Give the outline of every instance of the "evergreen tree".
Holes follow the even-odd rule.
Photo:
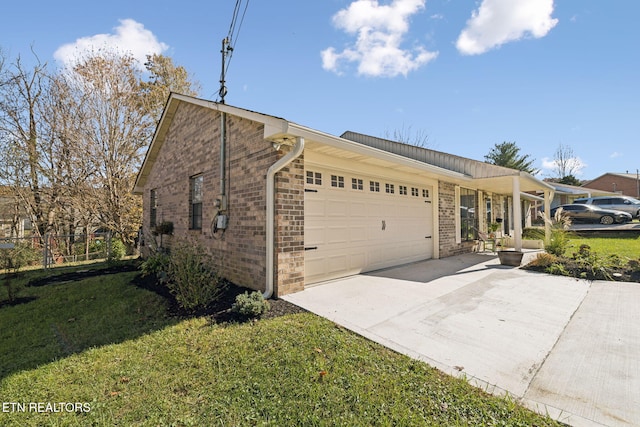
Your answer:
[[[520,155],[520,149],[515,142],[505,142],[501,143],[497,143],[485,157],[485,162],[496,165],[519,170],[532,174],[539,172],[536,168],[532,166],[535,160],[528,155]]]

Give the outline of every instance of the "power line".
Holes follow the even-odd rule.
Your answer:
[[[237,42],[248,7],[249,3],[249,0],[245,2],[241,17],[240,12],[243,0],[236,0],[227,36],[222,42],[222,47],[221,54],[222,54],[220,82],[220,88],[218,94],[219,98],[223,104],[227,90],[225,85],[226,79],[226,74],[230,65],[234,49]],[[240,22],[238,24],[238,18],[240,17]]]

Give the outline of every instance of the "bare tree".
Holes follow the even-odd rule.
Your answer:
[[[4,71],[0,91],[0,144],[2,144],[3,166],[0,177],[4,184],[11,187],[15,195],[27,207],[37,234],[42,235],[51,227],[50,218],[53,205],[47,201],[45,193],[46,178],[41,167],[41,134],[45,132],[43,116],[42,99],[47,90],[48,77],[46,66],[38,61],[32,69],[26,69],[19,56],[12,65],[12,69]]]
[[[140,224],[142,208],[140,198],[130,193],[144,153],[170,91],[196,96],[198,85],[190,82],[186,69],[174,65],[171,59],[160,55],[148,56],[145,73],[133,57],[113,51],[100,50],[87,53],[77,59],[76,65],[54,74],[48,73],[46,65],[39,62],[32,68],[26,68],[18,57],[8,70],[0,50],[0,183],[14,199],[15,221],[23,205],[35,225],[35,233],[40,235],[53,230],[72,235],[79,226],[87,233],[97,226],[113,231],[130,247]],[[70,252],[74,242],[70,241],[65,246]]]
[[[148,145],[153,131],[154,123],[144,104],[140,102],[140,89],[141,73],[133,57],[109,51],[90,52],[65,74],[69,88],[74,91],[78,116],[83,119],[76,136],[79,145],[87,151],[83,154],[92,160],[94,168],[94,184],[92,188],[95,197],[94,212],[103,226],[117,233],[125,244],[130,247],[140,224],[141,216],[141,199],[131,194],[136,174],[141,162],[144,148]]]
[[[560,143],[554,155],[554,171],[557,177],[562,180],[571,177],[575,178],[576,175],[580,173],[584,166],[583,162],[579,158],[575,156],[573,149],[570,146]]]
[[[411,126],[405,127],[403,123],[402,128],[393,130],[393,132],[385,131],[383,137],[386,139],[423,148],[429,147],[429,138],[427,133],[423,130],[415,131],[414,133]]]

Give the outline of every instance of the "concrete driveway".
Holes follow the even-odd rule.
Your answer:
[[[392,349],[425,362],[451,375],[464,375],[473,384],[495,394],[509,393],[530,408],[573,426],[640,426],[640,284],[580,280],[537,273],[501,266],[494,255],[469,254],[439,260],[431,260],[327,282],[283,298]]]

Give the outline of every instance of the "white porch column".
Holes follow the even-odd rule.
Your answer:
[[[544,216],[547,220],[545,220],[545,243],[549,243],[551,236],[551,226],[548,220],[552,220],[551,219],[550,216],[552,193],[548,190],[544,190],[544,213],[543,211]]]
[[[513,176],[513,183],[512,188],[513,194],[512,198],[513,202],[514,230],[514,246],[516,251],[520,251],[522,248],[522,214],[520,192],[520,188],[519,175],[517,176]]]

